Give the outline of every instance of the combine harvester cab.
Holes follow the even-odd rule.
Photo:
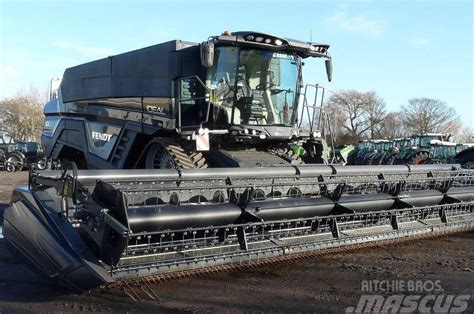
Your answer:
[[[46,155],[55,169],[30,173],[29,186],[15,189],[9,209],[4,212],[3,234],[10,248],[46,277],[80,292],[115,281],[124,282],[213,269],[231,269],[237,266],[313,254],[328,249],[470,229],[473,225],[474,180],[472,172],[455,165],[340,166],[323,164],[330,124],[322,108],[324,89],[318,85],[307,85],[302,89],[302,59],[310,57],[324,58],[329,82],[333,73],[327,45],[303,42],[255,32],[227,32],[200,44],[173,41],[110,57],[67,69],[57,91],[51,94],[51,101],[45,105],[45,124],[42,141]],[[365,142],[354,157],[356,164],[372,151],[373,142]]]

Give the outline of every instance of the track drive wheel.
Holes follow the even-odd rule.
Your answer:
[[[146,169],[169,169],[178,168],[183,169],[204,168],[208,167],[206,161],[202,153],[198,152],[190,154],[186,153],[182,147],[178,143],[165,139],[160,139],[151,143],[146,157]]]

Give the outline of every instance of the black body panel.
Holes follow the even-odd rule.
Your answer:
[[[164,97],[173,98],[172,81],[179,76],[196,75],[199,71],[200,63],[198,45],[174,40],[168,42],[109,57],[66,69],[61,86],[61,92],[64,103],[81,100],[128,97]]]
[[[3,231],[10,248],[18,255],[22,257],[35,269],[42,275],[52,282],[56,282],[78,291],[83,291],[91,289],[99,285],[112,281],[112,279],[105,269],[101,267],[100,263],[87,246],[72,225],[61,221],[58,213],[47,208],[37,201],[34,194],[28,189],[19,188],[14,191],[12,198],[12,205],[5,211]]]

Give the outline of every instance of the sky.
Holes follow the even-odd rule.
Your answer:
[[[218,35],[225,31],[251,30],[271,33],[278,36],[330,44],[330,52],[333,58],[333,82],[327,82],[323,59],[305,59],[304,83],[318,83],[326,87],[329,93],[342,89],[373,90],[384,99],[390,111],[397,111],[412,98],[421,97],[440,99],[456,109],[466,127],[474,127],[473,80],[473,1],[384,1],[380,0],[336,1],[161,1],[111,1],[105,0],[87,1],[44,1],[0,0],[0,97],[13,96],[18,90],[33,87],[46,91],[51,78],[61,76],[65,68],[93,60],[175,39],[197,42],[205,41],[210,35]]]

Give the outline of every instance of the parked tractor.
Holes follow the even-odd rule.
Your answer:
[[[455,160],[457,143],[435,140],[430,142],[431,148],[430,146],[429,156],[428,158],[420,163],[440,164],[453,163],[455,162]]]
[[[350,165],[355,165],[356,163],[357,157],[359,153],[360,152],[366,148],[368,144],[366,143],[369,141],[365,140],[359,140],[356,147],[348,154],[347,159],[348,160],[347,164]]]
[[[434,140],[444,141],[448,141],[450,137],[450,134],[432,133],[428,134],[416,135],[411,136],[410,141],[410,145],[406,147],[403,153],[397,155],[395,159],[394,164],[420,164],[425,162],[429,157],[430,147],[430,142]]]
[[[404,153],[407,146],[409,146],[410,140],[409,138],[398,138],[394,140],[393,139],[392,150],[385,153],[380,162],[380,164],[386,165],[390,165],[394,164],[394,162],[398,154],[402,154]]]
[[[33,142],[17,141],[14,145],[12,150],[6,153],[6,164],[13,165],[14,169],[7,167],[6,170],[9,171],[20,171],[26,168],[31,168],[39,170],[45,170],[47,165],[46,161],[45,156],[42,152],[39,143]]]
[[[375,148],[374,142],[371,140],[362,140],[364,141],[359,141],[359,149],[356,154],[355,157],[354,161],[354,165],[364,165],[365,163],[366,156],[372,153]]]
[[[373,156],[369,161],[371,165],[377,165],[382,164],[383,160],[389,155],[392,153],[394,144],[393,141],[387,140],[380,140],[380,142],[375,144],[376,148],[376,152]]]

